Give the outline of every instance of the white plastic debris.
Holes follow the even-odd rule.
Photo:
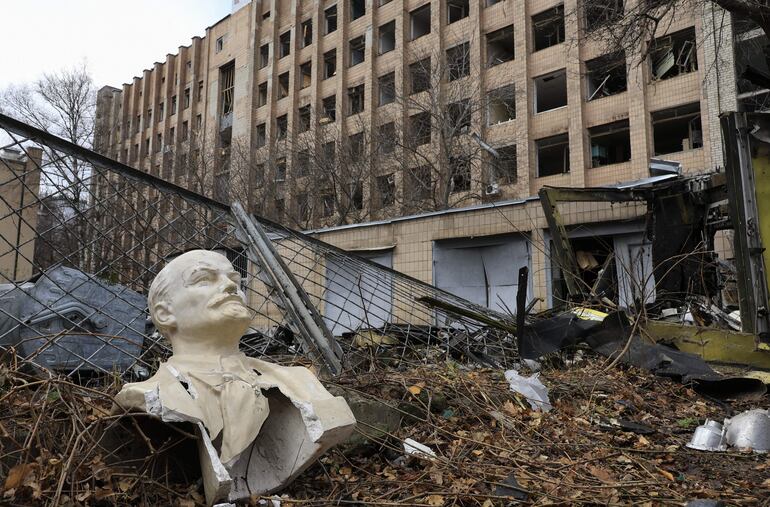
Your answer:
[[[546,413],[552,409],[548,396],[548,390],[539,379],[539,373],[536,373],[529,377],[524,377],[514,370],[506,370],[505,376],[509,383],[511,390],[524,396],[527,400],[533,410],[541,410]]]
[[[407,455],[414,456],[428,457],[435,458],[436,456],[435,452],[429,447],[414,440],[410,438],[406,438],[403,443],[404,451]]]

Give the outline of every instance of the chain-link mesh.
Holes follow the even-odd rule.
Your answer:
[[[158,361],[171,353],[167,341],[150,325],[146,305],[147,290],[156,273],[172,258],[193,248],[222,251],[241,274],[243,291],[254,316],[250,331],[242,340],[242,349],[251,356],[304,353],[296,328],[275,288],[238,232],[228,206],[112,160],[0,114],[0,132],[10,139],[0,160],[0,345],[34,364],[69,375],[113,372],[140,378],[153,371]],[[460,355],[495,364],[507,364],[515,345],[511,334],[500,329],[515,329],[511,318],[463,300],[417,280],[265,219],[252,217],[264,229],[291,274],[298,281],[342,349],[347,366],[354,367],[386,354],[390,363],[433,360],[442,354]]]

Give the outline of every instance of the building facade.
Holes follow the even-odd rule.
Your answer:
[[[33,273],[36,238],[36,231],[38,224],[37,207],[40,182],[40,165],[43,152],[36,148],[28,148],[29,157],[18,150],[0,150],[0,179],[2,191],[0,195],[0,235],[3,245],[0,249],[0,284],[27,280]]]
[[[548,235],[538,204],[531,199],[543,185],[579,187],[609,185],[647,177],[650,157],[680,162],[685,172],[710,171],[723,165],[718,113],[736,108],[735,70],[730,48],[718,43],[720,37],[732,38],[730,18],[711,4],[661,23],[667,30],[650,42],[649,57],[642,59],[641,50],[607,54],[606,46],[584,36],[599,21],[576,0],[256,0],[235,2],[234,12],[121,88],[104,87],[98,96],[96,149],[120,161],[225,201],[239,199],[261,214],[304,229],[338,226],[317,231],[323,239],[352,250],[393,249],[392,267],[451,290],[456,280],[441,282],[435,266],[437,258],[456,266],[449,240],[506,234],[527,245],[521,261],[531,266],[534,296],[550,302],[553,279],[548,262]],[[611,239],[616,235],[641,234],[632,211],[582,204],[564,210],[568,224],[596,224],[583,230]],[[494,299],[488,286],[485,305]]]

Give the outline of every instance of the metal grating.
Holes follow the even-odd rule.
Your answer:
[[[168,343],[148,324],[145,295],[151,281],[167,261],[185,251],[200,248],[218,250],[226,254],[242,275],[242,287],[254,316],[251,330],[241,342],[247,355],[292,356],[309,352],[274,285],[237,231],[229,206],[125,165],[0,114],[0,138],[9,138],[0,167],[0,345],[36,367],[52,369],[69,376],[111,373],[125,374],[127,378],[143,377],[171,352]],[[375,358],[387,354],[389,366],[438,360],[443,356],[465,357],[502,366],[511,360],[515,347],[513,318],[474,304],[369,260],[346,252],[297,231],[252,215],[252,220],[263,228],[290,273],[300,284],[338,344],[348,368],[373,367]]]

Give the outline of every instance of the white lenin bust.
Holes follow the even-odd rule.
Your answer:
[[[151,284],[148,295],[149,311],[157,329],[171,342],[173,355],[146,381],[125,385],[116,397],[117,404],[124,409],[147,412],[167,422],[190,422],[198,426],[201,439],[198,444],[207,502],[211,505],[217,501],[246,499],[251,495],[272,493],[291,481],[325,451],[348,438],[355,425],[355,419],[344,398],[332,396],[308,369],[301,367],[284,367],[246,356],[238,348],[240,338],[251,323],[251,315],[240,287],[240,276],[225,256],[212,251],[194,250],[175,258],[164,267]]]

